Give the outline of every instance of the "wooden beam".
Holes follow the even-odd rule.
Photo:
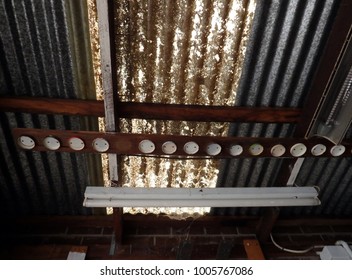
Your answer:
[[[73,152],[98,153],[94,148],[96,139],[102,138],[107,141],[106,147],[109,148],[104,152],[122,155],[129,155],[150,156],[174,158],[242,158],[265,157],[274,157],[271,151],[275,145],[280,144],[285,147],[285,151],[280,158],[293,158],[290,152],[294,145],[298,143],[304,144],[306,148],[306,152],[301,156],[306,157],[332,157],[329,151],[334,145],[329,141],[324,139],[280,138],[261,138],[239,137],[199,136],[162,135],[150,134],[139,134],[107,133],[87,131],[75,131],[53,130],[22,128],[15,128],[12,133],[17,144],[21,136],[29,136],[34,140],[35,146],[32,150],[43,151],[49,151],[44,142],[44,139],[49,136],[56,138],[60,143],[60,147],[55,151],[60,152]],[[140,148],[141,141],[149,140],[154,145],[155,149],[149,153],[143,153]],[[84,147],[80,150],[73,150],[70,146],[70,142],[73,137],[82,139],[84,143]],[[176,151],[172,155],[165,153],[163,148],[163,144],[168,141],[172,141],[176,147]],[[311,151],[313,147],[318,144],[323,144],[327,147],[326,152],[318,156],[314,156]],[[209,144],[217,143],[221,149],[218,155],[208,155]],[[184,147],[188,145],[195,146],[189,142],[195,142],[199,147],[198,151],[192,155],[186,153]],[[233,145],[240,145],[244,151],[240,155],[236,156],[232,156],[230,152]],[[344,143],[346,150],[340,157],[351,157],[352,143]],[[259,143],[263,150],[260,154],[253,153],[253,147],[257,147]]]
[[[87,246],[73,246],[70,251],[68,255],[67,260],[84,260],[86,256],[88,248]]]
[[[293,108],[281,108],[259,107],[243,107],[221,106],[182,105],[166,104],[144,103],[121,102],[117,104],[117,110],[118,117],[123,118],[149,119],[162,120],[198,121],[203,122],[236,122],[259,123],[295,123],[299,121],[301,109]]]
[[[262,250],[260,245],[258,241],[254,239],[246,239],[242,241],[247,255],[247,258],[250,260],[264,260],[265,258]]]
[[[114,220],[113,225],[115,237],[115,240],[118,245],[121,245],[123,242],[123,231],[124,227],[123,218],[123,208],[114,208],[113,210],[113,214]]]
[[[248,107],[210,106],[162,104],[146,103],[119,102],[116,108],[116,116],[119,118],[127,118],[165,120],[194,121],[209,122],[244,122],[249,123],[253,122],[262,123],[295,123],[299,121],[301,109],[289,108]],[[11,112],[19,112],[37,114],[51,114],[74,115],[90,116],[101,117],[105,117],[104,102],[99,100],[63,99],[28,97],[0,97],[0,111]],[[113,114],[113,109],[109,109]]]
[[[9,112],[19,112],[37,114],[50,114],[73,115],[89,116],[104,117],[104,106],[103,101],[93,100],[71,99],[40,98],[28,97],[0,97],[0,111]]]
[[[118,97],[117,92],[116,73],[116,64],[115,59],[116,55],[115,46],[113,20],[113,5],[111,0],[107,0],[96,1],[98,19],[99,35],[101,62],[102,84],[104,95],[105,121],[105,131],[110,132],[118,131],[118,121],[116,115],[115,106]],[[110,153],[108,155],[109,179],[111,183],[118,182],[118,159],[116,154]]]
[[[278,207],[269,207],[271,208],[266,208],[263,215],[260,220],[257,226],[256,231],[257,236],[260,242],[265,242],[270,239],[269,238],[273,228],[278,218],[280,211]]]

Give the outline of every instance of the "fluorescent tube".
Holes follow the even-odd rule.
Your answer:
[[[85,194],[85,199],[83,205],[87,207],[259,207],[282,206],[306,206],[319,205],[318,192],[316,187],[279,187],[257,188],[205,188],[199,189],[177,188],[140,188],[112,187],[108,188],[102,187],[87,187]]]

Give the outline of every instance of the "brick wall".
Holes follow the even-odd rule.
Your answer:
[[[335,221],[335,225],[323,224],[309,225],[308,221],[301,225],[280,225],[280,221],[273,229],[272,234],[275,241],[281,246],[296,250],[305,249],[311,246],[315,246],[334,245],[337,240],[343,240],[349,243],[352,243],[352,226],[349,221],[341,221],[341,225]],[[271,242],[267,242],[261,246],[266,253],[267,251],[267,258],[276,259],[320,259],[318,254],[323,248],[317,248],[305,254],[292,254],[278,250],[275,247]]]
[[[245,222],[241,221],[210,223],[199,223],[192,221],[144,222],[146,223],[126,221],[124,225],[124,239],[122,245],[114,244],[114,233],[112,221],[112,217],[104,217],[48,218],[8,223],[7,231],[1,233],[1,243],[0,258],[5,259],[66,259],[71,247],[81,245],[88,246],[87,259],[175,259],[179,258],[206,259],[246,259],[246,255],[243,245],[243,240],[256,238],[255,231],[255,221]],[[315,245],[332,245],[338,240],[352,242],[352,223],[344,221],[330,225],[322,222],[311,224],[305,221],[298,225],[293,222],[278,221],[272,232],[275,241],[284,247],[292,249],[303,249]],[[266,259],[319,259],[317,253],[320,249],[304,254],[293,254],[282,251],[275,247],[269,239],[268,241],[260,243]]]

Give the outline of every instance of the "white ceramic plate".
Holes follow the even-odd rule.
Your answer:
[[[59,149],[61,145],[60,144],[59,140],[51,136],[46,137],[43,141],[43,145],[48,149],[51,150],[55,150]]]
[[[295,157],[299,157],[303,156],[306,152],[307,151],[307,147],[302,143],[298,143],[294,145],[293,145],[290,150],[291,155]]]
[[[189,141],[191,142],[187,142],[184,146],[184,149],[185,153],[192,155],[197,153],[199,150],[199,145],[196,143],[192,141]]]
[[[100,138],[96,138],[92,143],[94,149],[99,152],[105,152],[109,149],[109,145],[108,141],[104,140],[106,139]]]
[[[29,150],[34,148],[35,147],[35,143],[33,139],[31,137],[27,136],[22,136],[18,138],[17,142],[19,146],[23,149]]]
[[[155,145],[152,141],[148,140],[142,140],[139,144],[139,150],[144,153],[152,153],[155,149]]]
[[[274,146],[271,149],[271,154],[275,157],[281,157],[286,152],[286,148],[282,145],[280,144],[278,144]]]
[[[162,151],[166,154],[172,154],[176,152],[177,148],[176,144],[175,143],[171,141],[166,141],[168,142],[163,143],[162,147]]]

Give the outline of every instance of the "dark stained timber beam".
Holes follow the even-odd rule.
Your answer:
[[[266,242],[269,238],[273,228],[279,216],[280,211],[278,207],[270,207],[265,209],[264,208],[264,213],[260,219],[260,220],[256,228],[256,233],[258,238],[260,242]]]
[[[238,122],[277,123],[297,123],[301,113],[301,109],[289,108],[280,108],[258,107],[253,108],[247,107],[213,106],[187,105],[158,104],[152,103],[145,103],[119,102],[115,111],[118,118],[137,119],[172,120],[187,121],[214,122]],[[105,117],[104,102],[99,100],[64,99],[46,98],[20,97],[0,97],[0,111],[11,112],[18,112],[38,114],[51,114],[74,115]]]
[[[119,118],[140,118],[145,119],[190,121],[211,122],[235,122],[280,123],[294,123],[298,122],[301,113],[301,109],[291,108],[281,108],[259,107],[243,107],[221,106],[184,105],[165,104],[145,103],[137,103],[125,102],[123,103],[118,103],[117,113]]]
[[[113,225],[115,237],[115,240],[118,245],[121,245],[123,241],[123,230],[124,226],[123,221],[123,208],[114,208],[113,211],[113,220],[114,218]]]
[[[120,155],[131,155],[176,158],[242,158],[265,157],[292,158],[297,156],[306,157],[332,157],[331,151],[332,147],[336,153],[342,153],[338,156],[345,157],[351,157],[352,143],[344,143],[344,150],[339,146],[334,146],[329,140],[316,138],[312,139],[296,138],[261,138],[239,137],[201,136],[164,135],[148,134],[128,134],[111,132],[109,133],[86,131],[49,130],[25,128],[15,128],[13,131],[14,141],[21,147],[28,150],[47,151],[53,150],[59,152],[75,152],[96,153],[101,152],[112,153]],[[313,154],[314,148],[318,144],[323,144],[327,150],[319,155]]]
[[[95,100],[69,99],[42,98],[24,97],[0,97],[0,111],[11,112],[18,112],[38,114],[47,114],[70,115],[93,116],[100,117],[104,117],[104,105],[103,101]]]

